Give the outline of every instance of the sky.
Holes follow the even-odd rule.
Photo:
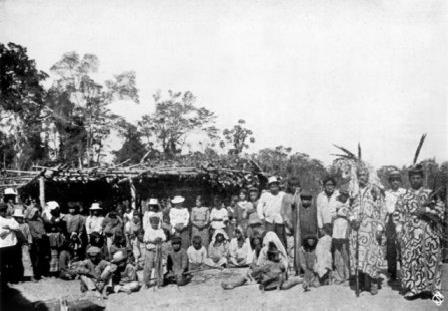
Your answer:
[[[104,80],[123,71],[135,70],[141,103],[137,104],[119,102],[113,105],[113,111],[133,122],[154,109],[153,94],[158,90],[191,91],[197,98],[197,105],[206,107],[218,114],[217,125],[221,129],[231,127],[240,119],[245,119],[248,127],[254,131],[256,142],[249,151],[280,145],[287,146],[328,163],[332,160],[333,144],[341,145],[353,150],[361,142],[364,159],[376,166],[386,164],[401,165],[410,164],[422,133],[428,134],[420,159],[434,157],[439,161],[448,160],[448,111],[447,107],[448,65],[448,17],[447,0],[283,0],[276,1],[220,0],[136,0],[130,1],[98,0],[94,1],[62,0],[0,0],[0,43],[14,42],[27,47],[30,57],[35,59],[39,69],[46,71],[67,51],[96,54],[100,60],[98,79]]]

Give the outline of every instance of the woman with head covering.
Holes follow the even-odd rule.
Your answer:
[[[286,250],[276,233],[272,231],[268,231],[264,237],[263,240],[263,248],[261,249],[257,264],[258,266],[262,266],[268,261],[268,257],[267,255],[269,248],[270,243],[273,243],[279,252],[280,262],[284,265],[285,269],[288,268],[288,258]]]

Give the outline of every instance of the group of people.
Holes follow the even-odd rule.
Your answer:
[[[433,293],[440,290],[440,237],[432,221],[436,218],[443,220],[444,203],[423,187],[423,170],[417,166],[408,171],[411,188],[403,190],[400,171],[389,172],[389,184],[383,187],[369,183],[369,171],[364,167],[358,167],[357,174],[359,190],[355,193],[337,187],[336,179],[330,176],[322,180],[323,191],[315,196],[301,188],[297,178],[291,178],[285,183],[275,177],[269,178],[266,188],[259,193],[259,188],[242,189],[239,194],[231,195],[227,205],[218,197],[214,198],[211,208],[207,207],[202,197],[197,195],[194,208],[186,208],[184,196],[175,195],[168,204],[160,204],[157,198],[146,199],[138,211],[128,204],[125,210],[111,209],[103,217],[103,210],[99,203],[91,203],[89,217],[79,213],[82,207],[79,203],[71,202],[67,204],[68,214],[62,214],[58,202],[50,201],[41,209],[34,203],[24,204],[0,203],[0,228],[1,276],[2,282],[18,282],[27,277],[35,279],[52,275],[66,279],[80,278],[82,291],[93,291],[104,296],[109,293],[122,291],[130,293],[141,288],[158,287],[171,283],[180,286],[188,284],[195,272],[207,269],[222,269],[230,267],[247,267],[247,272],[243,276],[223,282],[223,289],[231,289],[252,282],[258,283],[263,290],[288,289],[297,283],[291,281],[293,275],[302,275],[303,288],[307,291],[314,287],[332,284],[346,286],[357,284],[357,290],[378,294],[379,274],[386,259],[391,282],[400,282],[405,298],[412,298],[423,293]],[[139,280],[136,272],[142,269],[143,277]],[[401,274],[397,273],[398,261]]]

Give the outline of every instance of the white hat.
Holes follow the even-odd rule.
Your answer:
[[[158,199],[153,198],[152,197],[149,201],[148,205],[159,205]]]
[[[122,261],[126,259],[127,259],[127,257],[123,251],[121,250],[116,251],[113,255],[113,257],[111,261],[113,263],[117,263]]]
[[[182,203],[186,200],[185,199],[184,197],[180,195],[176,195],[171,202],[174,204],[177,204]]]
[[[99,203],[92,203],[90,209],[91,210],[102,210],[102,208],[101,208]]]
[[[46,203],[47,206],[50,211],[55,209],[59,207],[59,204],[55,201],[50,201]]]
[[[7,195],[17,195],[17,192],[12,188],[7,188],[4,190],[4,194]]]
[[[18,208],[14,209],[14,212],[12,216],[15,217],[21,217],[23,218],[24,217],[23,210],[21,208]]]
[[[279,183],[279,181],[277,177],[276,176],[272,176],[268,178],[268,184],[277,183]]]

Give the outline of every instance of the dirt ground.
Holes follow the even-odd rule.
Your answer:
[[[237,288],[233,290],[222,290],[220,281],[244,272],[240,270],[231,270],[227,269],[222,271],[207,271],[195,276],[190,284],[184,287],[179,287],[172,285],[159,289],[142,289],[138,292],[130,295],[122,293],[110,295],[108,299],[104,301],[107,310],[126,310],[126,311],[155,309],[160,310],[264,310],[390,310],[396,311],[401,310],[448,310],[448,304],[438,307],[430,299],[424,300],[406,301],[398,292],[383,282],[382,288],[377,296],[372,296],[368,293],[362,293],[360,297],[356,299],[354,291],[348,287],[344,287],[332,285],[313,289],[309,292],[304,292],[300,284],[286,291],[261,292],[256,285],[250,285]],[[79,280],[67,281],[49,278],[35,283],[26,283],[12,286],[17,290],[28,300],[33,302],[37,301],[70,296],[75,297],[80,295]]]

